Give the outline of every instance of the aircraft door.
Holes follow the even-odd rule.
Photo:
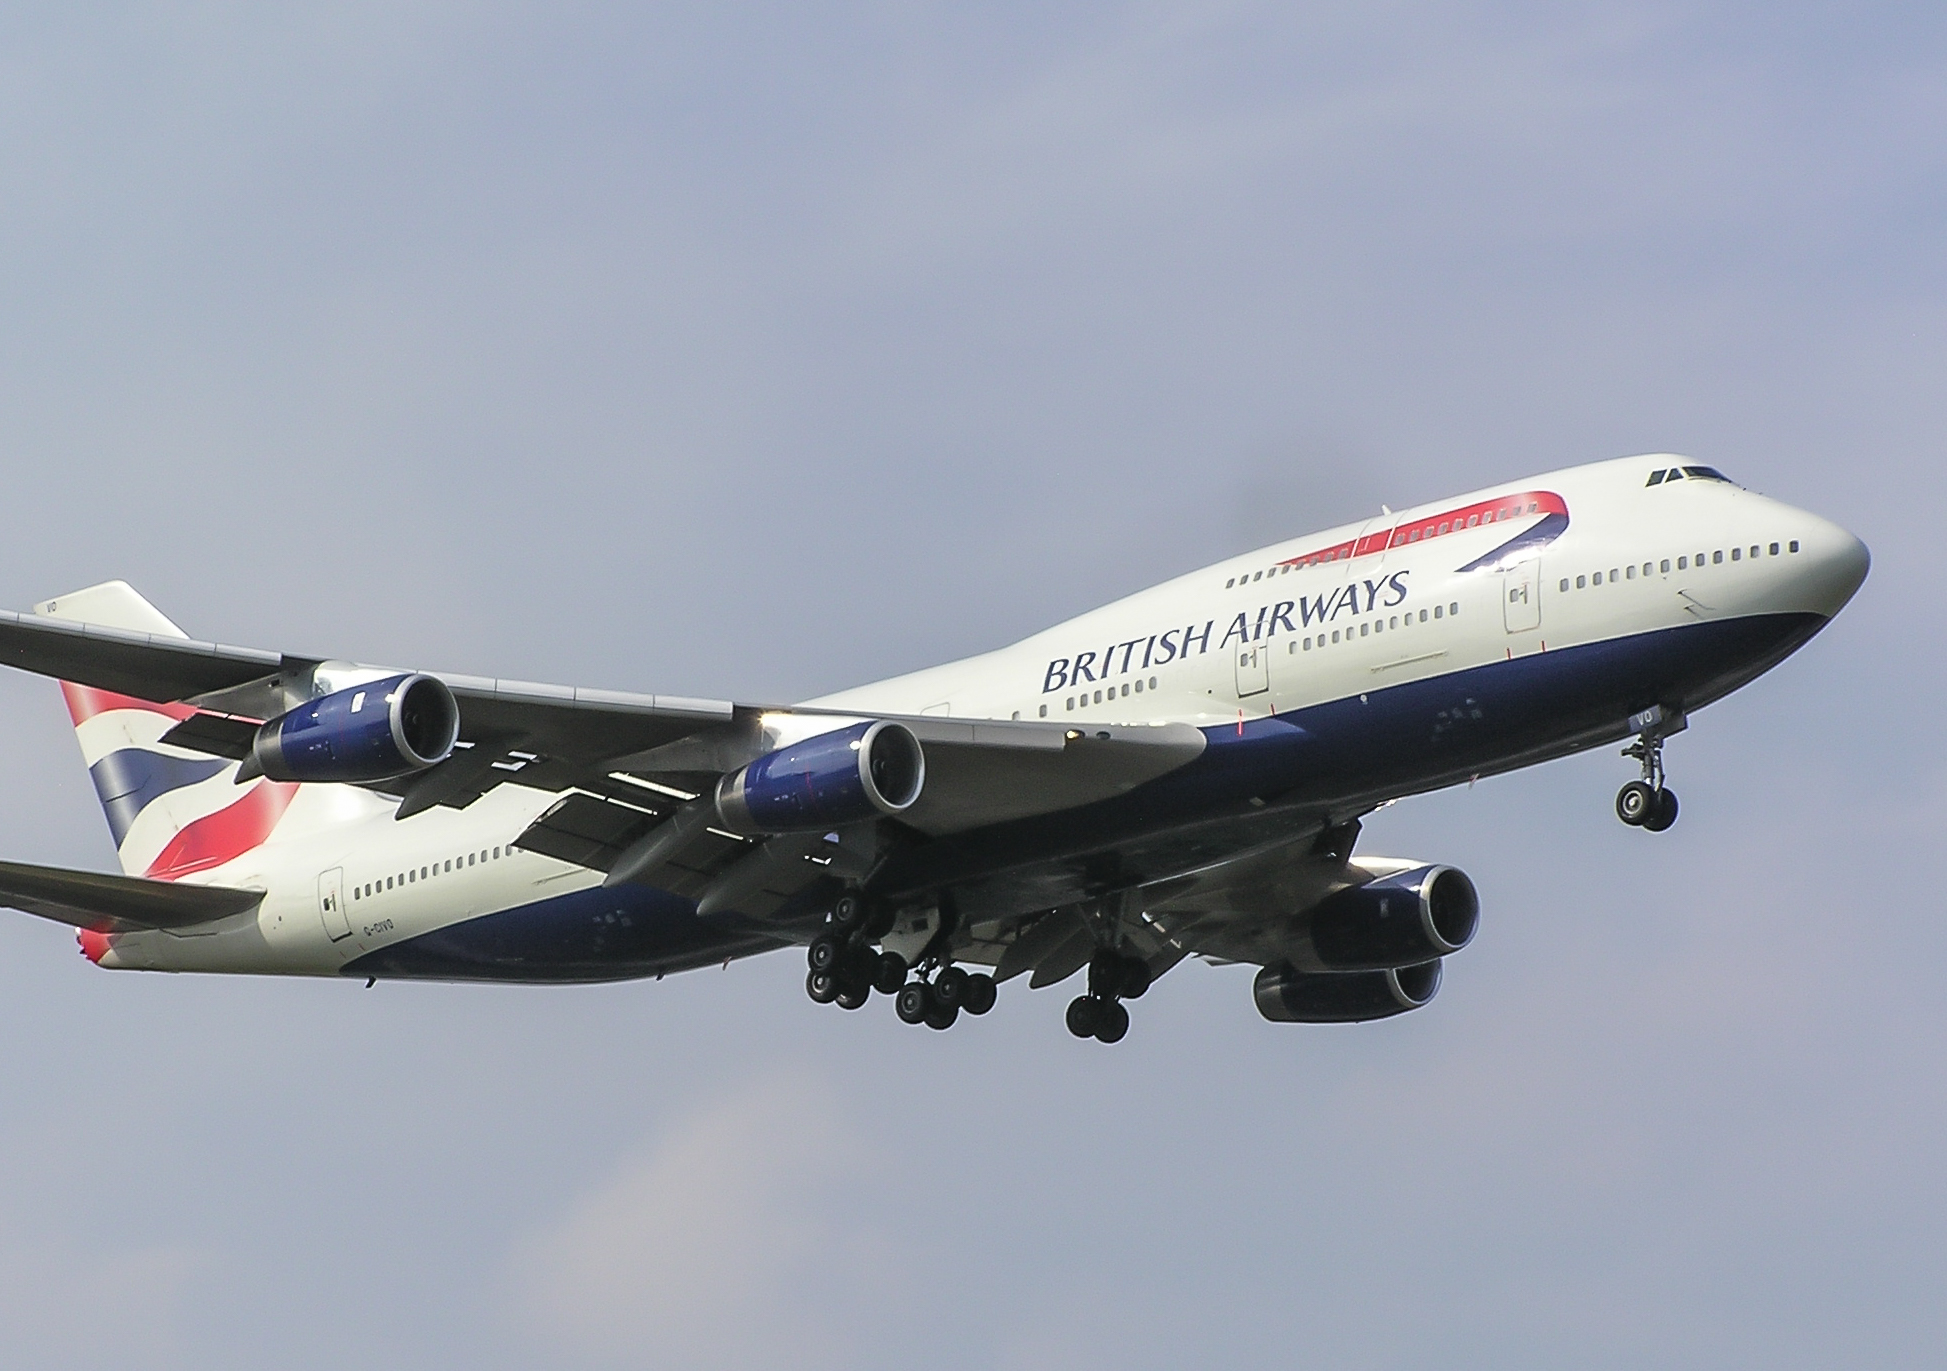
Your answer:
[[[1266,643],[1240,644],[1236,647],[1235,670],[1236,692],[1240,699],[1268,691],[1268,671],[1270,654]]]
[[[1537,562],[1529,561],[1506,568],[1500,574],[1505,629],[1510,634],[1537,629],[1540,625],[1540,581]]]
[[[318,900],[321,922],[328,938],[334,942],[350,935],[351,928],[344,900],[343,868],[334,868],[321,874],[318,883]]]

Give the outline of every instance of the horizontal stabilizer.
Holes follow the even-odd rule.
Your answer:
[[[176,929],[204,923],[253,910],[264,898],[261,891],[177,883],[150,879],[0,861],[0,904],[76,927],[101,932],[125,932],[140,929]]]

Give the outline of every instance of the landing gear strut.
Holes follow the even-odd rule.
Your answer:
[[[1093,1038],[1104,1043],[1115,1043],[1125,1036],[1129,1026],[1129,1014],[1122,1001],[1140,997],[1148,988],[1152,977],[1148,965],[1140,959],[1103,948],[1095,953],[1088,966],[1089,992],[1070,1002],[1065,1017],[1068,1030],[1078,1038]]]
[[[1679,808],[1676,794],[1666,787],[1662,751],[1665,739],[1688,725],[1682,713],[1656,706],[1631,717],[1628,723],[1638,731],[1638,739],[1622,751],[1624,756],[1637,759],[1641,763],[1642,779],[1626,783],[1618,792],[1615,804],[1617,815],[1623,823],[1653,832],[1664,832],[1676,822]]]

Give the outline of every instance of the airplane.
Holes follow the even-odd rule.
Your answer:
[[[1346,1024],[1423,1008],[1480,921],[1474,882],[1448,863],[1355,854],[1362,818],[1390,801],[1623,741],[1637,771],[1614,799],[1622,823],[1661,833],[1678,817],[1662,748],[1697,712],[1765,673],[1811,639],[1855,594],[1870,568],[1865,544],[1832,522],[1748,490],[1690,458],[1653,454],[1582,465],[1349,524],[1221,561],[984,654],[790,706],[644,694],[371,665],[195,641],[120,580],[0,614],[0,662],[58,680],[117,848],[122,875],[0,862],[0,903],[75,927],[82,954],[105,969],[568,984],[657,976],[796,946],[805,950],[809,999],[855,1010],[882,993],[904,1022],[940,1029],[993,1008],[1001,984],[1025,974],[1034,989],[1088,974],[1065,1019],[1075,1037],[1114,1043],[1129,1030],[1128,1003],[1185,958],[1256,965],[1255,1008],[1270,1022]]]

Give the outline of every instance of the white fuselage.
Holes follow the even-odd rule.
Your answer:
[[[1866,553],[1855,537],[1828,521],[1719,480],[1691,479],[1645,485],[1647,472],[1686,464],[1679,458],[1637,457],[1572,468],[1283,542],[1168,581],[995,651],[807,702],[823,710],[1092,723],[1182,722],[1206,728],[1292,711],[1503,661],[1682,626],[1757,615],[1833,615],[1864,576]],[[388,946],[481,917],[601,885],[601,873],[512,848],[511,843],[557,797],[504,784],[465,809],[434,809],[399,822],[389,806],[362,795],[345,822],[271,839],[234,862],[187,879],[266,891],[258,910],[189,935],[161,931],[120,935],[100,962],[107,967],[330,975]],[[1482,567],[1478,560],[1545,522],[1551,497],[1563,506],[1562,531]]]

